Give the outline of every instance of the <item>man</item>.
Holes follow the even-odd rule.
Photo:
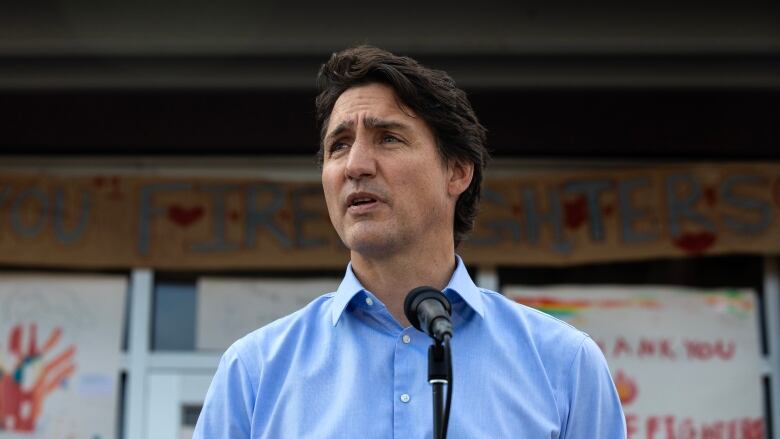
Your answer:
[[[322,296],[303,309],[243,337],[226,351],[211,385],[194,436],[198,438],[417,438],[432,437],[432,399],[427,377],[428,336],[410,327],[402,309],[405,295],[416,286],[430,285],[445,292],[452,305],[453,398],[448,432],[450,438],[555,438],[608,439],[625,437],[624,417],[603,356],[591,338],[562,322],[475,286],[455,250],[473,226],[486,158],[485,133],[467,99],[446,73],[427,69],[411,59],[363,45],[334,54],[321,68],[318,79],[317,116],[321,131],[322,184],[331,221],[352,258],[338,291]]]

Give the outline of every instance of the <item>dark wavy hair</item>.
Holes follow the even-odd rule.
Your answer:
[[[456,248],[473,228],[481,192],[484,169],[490,157],[486,147],[486,130],[479,122],[464,91],[456,87],[454,80],[445,72],[424,67],[412,58],[397,55],[375,47],[362,45],[334,53],[328,61],[321,66],[317,78],[318,95],[316,99],[316,121],[320,130],[320,145],[317,157],[321,164],[323,155],[323,140],[331,113],[338,97],[349,88],[372,83],[381,83],[392,87],[402,103],[425,121],[435,135],[440,156],[447,162],[452,161],[471,162],[474,166],[473,177],[469,187],[461,194],[456,202],[453,233]]]

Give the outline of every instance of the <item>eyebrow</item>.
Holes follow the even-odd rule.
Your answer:
[[[363,124],[366,129],[394,129],[407,130],[409,129],[409,125],[396,121],[382,119],[375,117],[366,117]],[[355,124],[354,120],[348,120],[340,123],[329,133],[325,137],[326,142],[348,130],[353,129]]]

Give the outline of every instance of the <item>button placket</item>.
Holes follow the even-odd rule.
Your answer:
[[[419,365],[424,363],[425,359],[416,348],[410,331],[415,331],[411,328],[400,329],[399,323],[394,321],[397,331],[394,340],[395,347],[394,358],[394,381],[393,385],[394,415],[393,423],[394,427],[393,439],[401,439],[418,436],[414,431],[419,422],[419,411],[413,408],[422,401],[413,398],[418,398],[420,383],[422,378],[419,374]]]

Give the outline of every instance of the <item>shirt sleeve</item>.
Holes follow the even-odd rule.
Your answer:
[[[625,419],[620,401],[609,371],[605,358],[596,344],[590,337],[586,337],[579,349],[568,372],[568,380],[569,410],[562,436],[566,439],[626,439]]]
[[[235,345],[225,352],[221,359],[217,370],[206,395],[204,404],[198,419],[192,439],[235,439],[250,438],[251,428],[251,421],[256,395],[256,386],[241,359]]]

